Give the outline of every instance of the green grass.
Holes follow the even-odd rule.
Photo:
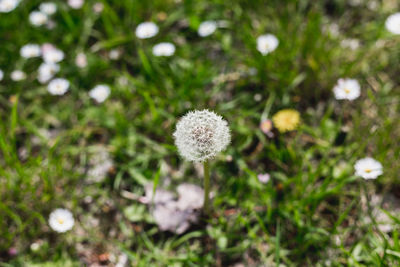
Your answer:
[[[400,182],[399,112],[400,108],[400,37],[392,35],[383,27],[386,17],[400,9],[393,0],[378,1],[378,8],[370,11],[364,3],[355,7],[342,0],[318,1],[239,1],[160,1],[103,1],[104,9],[100,15],[92,12],[93,1],[87,1],[82,9],[72,10],[62,1],[56,1],[59,10],[52,17],[57,24],[54,30],[31,26],[27,17],[41,2],[24,0],[13,12],[0,14],[0,67],[6,76],[0,83],[0,266],[83,266],[89,262],[98,262],[101,254],[119,255],[126,252],[132,266],[232,266],[240,262],[245,266],[400,266],[399,222]],[[155,181],[161,188],[169,178],[171,189],[184,182],[203,185],[195,167],[179,158],[172,135],[177,120],[189,110],[205,108],[213,110],[228,120],[233,139],[227,150],[211,163],[211,189],[217,193],[213,200],[213,214],[208,221],[195,225],[181,235],[160,231],[151,218],[148,207],[126,197],[126,191],[142,196],[144,183]],[[22,59],[19,54],[20,47],[28,43],[52,43],[66,53],[58,75],[71,81],[70,91],[65,96],[52,96],[36,79],[40,59]],[[259,130],[260,119],[271,116],[283,108],[294,108],[301,113],[302,122],[299,130],[269,138]],[[99,183],[88,183],[86,171],[95,146],[102,144],[111,154],[114,164],[106,179]],[[331,89],[340,77],[357,78],[362,87],[361,97],[352,102],[335,100]],[[65,207],[71,210],[76,220],[73,230],[65,234],[57,234],[48,227],[48,214],[57,207]],[[367,156],[372,156],[384,165],[384,175],[368,181],[354,175],[353,162]],[[256,37],[265,33],[273,33],[280,41],[278,49],[263,57],[256,49]],[[201,22],[208,19],[226,20],[228,25],[206,38],[198,37],[196,30]],[[140,40],[135,37],[135,26],[144,21],[154,21],[160,28],[159,34],[152,39]],[[96,104],[88,97],[88,90],[101,83],[111,85],[112,94],[103,104]],[[173,42],[178,49],[172,58],[156,58],[151,53],[152,45],[163,41]],[[392,231],[382,232],[375,212],[380,208],[389,215]],[[75,56],[81,50],[88,55],[88,67],[82,71],[74,65]],[[19,67],[29,75],[25,81],[14,82],[9,79],[9,73]],[[361,43],[357,50],[344,48],[339,44],[345,38],[357,38]],[[334,22],[340,27],[340,35],[336,37],[322,29]],[[119,60],[110,60],[106,54],[115,47],[123,51]],[[271,173],[269,184],[258,182],[257,173]],[[38,251],[31,251],[30,245],[39,240],[43,243]],[[13,258],[7,251],[12,247],[19,251]],[[378,195],[387,205],[371,201]],[[257,70],[257,75],[248,75],[252,68]],[[260,101],[255,100],[256,93],[262,97]]]

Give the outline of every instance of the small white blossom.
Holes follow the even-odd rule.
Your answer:
[[[94,4],[93,7],[93,11],[98,14],[102,12],[104,8],[104,4],[100,2],[98,2]]]
[[[71,229],[74,225],[74,219],[72,214],[69,210],[65,209],[57,209],[50,213],[49,220],[49,224],[50,226],[54,231],[62,233],[67,231]]]
[[[4,75],[3,71],[1,69],[0,71],[0,81],[3,79]]]
[[[210,35],[214,33],[218,27],[217,22],[215,21],[209,20],[211,21],[205,21],[200,24],[198,30],[198,35],[202,37],[205,37]]]
[[[257,175],[258,180],[262,183],[268,183],[270,179],[270,175],[267,173],[263,174],[258,174],[258,177]]]
[[[119,58],[121,55],[121,51],[118,49],[114,49],[109,52],[109,57],[110,59],[115,60],[119,59]]]
[[[100,103],[104,102],[108,97],[110,94],[110,87],[107,85],[97,85],[89,92],[89,96],[93,99]]]
[[[230,131],[227,122],[220,116],[211,111],[205,110],[200,111],[196,110],[188,113],[178,121],[174,135],[175,143],[181,156],[190,161],[202,162],[215,157],[220,152],[225,149],[230,142]]]
[[[11,74],[11,79],[14,81],[20,81],[26,79],[26,75],[25,72],[24,72],[20,70],[14,70]]]
[[[345,39],[340,42],[342,43],[340,43],[343,48],[347,48],[353,50],[355,50],[359,48],[360,46],[360,41],[357,39],[351,38],[349,39]]]
[[[360,96],[360,86],[357,80],[353,79],[344,78],[340,78],[337,83],[333,89],[334,94],[336,99],[341,100],[345,99],[350,100],[354,100]]]
[[[140,39],[145,39],[153,37],[157,34],[159,30],[157,25],[155,23],[151,22],[144,22],[140,24],[139,24],[136,29],[136,36]]]
[[[68,0],[68,4],[71,8],[76,9],[80,9],[83,5],[84,4],[84,0]]]
[[[400,33],[400,12],[390,15],[386,20],[385,25],[385,26],[388,31],[394,34],[399,35]]]
[[[154,56],[167,56],[165,57],[172,56],[175,52],[175,48],[174,44],[166,42],[162,42],[164,43],[160,43],[154,46],[152,50]]]
[[[41,26],[47,23],[48,21],[48,15],[42,12],[38,11],[34,11],[30,13],[29,18],[30,23],[34,26]]]
[[[355,175],[360,176],[365,179],[375,179],[383,173],[382,168],[383,168],[381,163],[372,158],[368,157],[367,157],[357,161],[354,166],[355,170]]]
[[[273,51],[278,47],[279,41],[274,35],[270,34],[264,34],[266,35],[262,35],[257,38],[257,50],[263,55],[267,55],[267,54],[272,52]]]
[[[20,1],[21,0],[0,0],[0,13],[6,13],[10,12],[16,8],[19,5]]]
[[[51,2],[45,2],[40,4],[39,9],[40,11],[48,15],[52,15],[57,12],[57,7],[55,3]]]
[[[25,58],[29,58],[38,57],[41,55],[41,49],[39,45],[35,44],[28,44],[24,46],[20,49],[20,55]]]
[[[85,68],[87,65],[87,58],[85,54],[81,52],[82,53],[77,54],[76,58],[75,59],[75,64],[80,68]]]
[[[69,81],[65,79],[59,78],[55,78],[57,79],[54,79],[49,83],[47,88],[50,94],[55,95],[61,95],[65,94],[68,90],[69,86]]]
[[[59,65],[52,63],[42,63],[39,67],[38,73],[39,72],[38,78],[39,82],[43,84],[47,82],[53,78],[54,76],[60,69]]]
[[[43,60],[47,63],[57,63],[63,60],[64,58],[64,52],[58,49],[54,48],[55,49],[49,49],[45,52],[43,52]]]

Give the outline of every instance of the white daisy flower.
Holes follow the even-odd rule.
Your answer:
[[[13,81],[20,81],[26,79],[26,73],[20,70],[14,70],[11,74],[11,76],[10,76]]]
[[[0,81],[3,79],[4,75],[3,71],[1,69],[0,71]]]
[[[39,67],[38,73],[39,72],[38,78],[39,82],[43,84],[47,82],[53,78],[56,73],[60,70],[60,66],[56,64],[52,63],[42,63]]]
[[[0,0],[0,13],[6,13],[10,12],[16,8],[19,5],[20,1],[21,0]]]
[[[74,219],[72,214],[69,210],[65,209],[60,209],[60,208],[51,212],[49,218],[49,224],[52,229],[57,232],[62,233],[71,230],[74,225]]]
[[[41,26],[47,23],[48,21],[48,15],[42,12],[38,11],[34,11],[30,13],[29,18],[30,23],[34,26]]]
[[[360,86],[357,80],[353,79],[344,78],[340,78],[337,83],[333,89],[334,94],[336,99],[339,100],[347,99],[348,100],[354,100],[360,96]]]
[[[102,12],[104,8],[104,4],[100,2],[98,2],[94,4],[93,7],[93,11],[98,14]]]
[[[20,49],[20,55],[25,58],[28,58],[39,57],[41,53],[41,49],[39,45],[35,44],[28,44],[24,46]]]
[[[89,92],[89,96],[93,99],[100,103],[104,102],[108,97],[110,94],[110,87],[107,85],[97,85]]]
[[[57,12],[57,7],[55,3],[51,2],[45,2],[40,4],[39,9],[40,11],[48,15],[52,15]]]
[[[399,35],[400,33],[400,12],[398,12],[391,15],[386,19],[385,26],[388,31],[394,34]]]
[[[114,49],[109,52],[109,57],[110,59],[115,60],[119,59],[119,58],[121,55],[121,51],[118,49]]]
[[[266,173],[262,174],[258,174],[257,176],[258,180],[262,183],[268,183],[270,179],[270,174]]]
[[[143,22],[138,25],[136,29],[136,36],[140,39],[145,39],[153,37],[158,33],[159,29],[157,25],[155,23],[151,22]]]
[[[175,143],[182,157],[189,161],[202,162],[215,157],[220,152],[224,150],[230,142],[231,137],[229,128],[227,122],[220,116],[211,111],[205,110],[200,111],[196,110],[188,113],[180,119],[176,126],[176,130],[173,135],[175,139]]]
[[[276,37],[275,35],[269,34],[264,34],[266,35],[262,35],[257,38],[257,49],[262,55],[266,55],[271,52],[275,50],[278,47],[279,41]]]
[[[215,21],[209,20],[211,21],[205,21],[200,24],[198,30],[198,35],[202,37],[205,37],[210,35],[214,33],[218,27],[217,22]]]
[[[87,58],[85,54],[81,52],[82,53],[77,54],[76,58],[75,59],[75,64],[80,68],[85,68],[87,65]]]
[[[68,0],[68,4],[71,8],[76,9],[80,9],[83,5],[84,4],[84,0]]]
[[[64,58],[64,52],[58,49],[54,48],[55,49],[49,49],[45,52],[43,52],[43,60],[47,63],[57,63],[63,60]]]
[[[55,78],[57,79],[54,79],[49,83],[47,88],[50,94],[55,95],[61,95],[65,94],[68,90],[69,86],[69,81],[65,79],[59,78]]]
[[[355,170],[355,175],[360,176],[365,179],[375,179],[383,173],[382,168],[383,168],[381,163],[372,158],[368,157],[367,157],[357,161],[354,166]]]
[[[172,56],[175,52],[175,48],[174,44],[166,42],[162,42],[154,46],[152,50],[154,56],[167,56],[165,57]]]

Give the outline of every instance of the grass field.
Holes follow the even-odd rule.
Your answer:
[[[78,1],[54,1],[55,5],[43,5],[38,0],[0,0],[0,266],[233,266],[400,266],[400,114],[400,17],[389,26],[388,17],[400,11],[400,3],[395,0],[323,0],[319,1],[273,0],[211,0],[120,0]],[[211,212],[202,213],[203,171],[202,163],[188,161],[180,155],[173,136],[178,120],[190,110],[212,110],[227,121],[231,137],[229,145],[209,162],[211,173]],[[58,218],[53,223],[49,215],[59,208],[71,211],[73,221]],[[355,165],[359,160],[368,157],[375,159],[374,163]],[[154,46],[165,41],[174,45],[157,50]],[[271,34],[264,43],[259,37]],[[277,112],[291,110],[280,117]]]

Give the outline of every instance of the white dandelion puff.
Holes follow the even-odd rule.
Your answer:
[[[176,130],[173,135],[175,139],[175,143],[182,157],[189,161],[202,162],[215,157],[220,152],[224,150],[230,142],[231,138],[229,127],[227,122],[220,116],[213,112],[206,110],[200,111],[196,110],[190,112],[180,119],[176,126]]]
[[[341,100],[345,99],[350,100],[354,100],[360,96],[360,85],[356,79],[341,78],[341,80],[340,78],[335,86],[334,85],[333,91],[336,99]]]
[[[383,168],[381,163],[374,159],[370,157],[366,157],[357,161],[354,166],[355,170],[355,175],[360,176],[365,179],[375,179],[383,173],[382,168]]]
[[[20,81],[26,79],[26,73],[20,70],[14,70],[11,74],[10,76],[13,81]]]
[[[385,25],[386,29],[390,32],[394,34],[399,35],[400,33],[400,12],[390,15],[387,19],[386,18]]]
[[[20,1],[21,0],[0,0],[0,13],[6,13],[10,12],[16,8],[19,5]]]
[[[48,21],[48,15],[42,12],[38,11],[34,11],[30,13],[29,18],[30,23],[34,26],[41,26],[47,23]]]
[[[205,21],[200,24],[198,30],[198,35],[202,37],[205,37],[210,35],[214,33],[218,27],[218,25],[216,21],[208,20],[210,21]]]
[[[72,214],[69,210],[65,209],[57,209],[50,213],[49,220],[49,224],[52,229],[57,232],[62,233],[71,230],[74,225],[74,219]]]
[[[20,51],[20,55],[25,58],[29,58],[38,57],[41,55],[41,48],[39,45],[35,44],[28,44],[21,47]]]
[[[136,29],[136,36],[140,39],[145,39],[153,37],[158,33],[159,29],[157,25],[155,23],[151,22],[143,22],[138,25]]]
[[[275,35],[271,34],[264,34],[266,35],[262,35],[257,38],[257,49],[262,55],[266,55],[270,53],[275,50],[278,46],[279,45],[279,41]]]
[[[97,85],[89,92],[89,96],[93,99],[100,103],[104,102],[108,97],[110,94],[110,87],[107,85]]]
[[[56,13],[57,9],[57,7],[55,3],[51,2],[45,2],[40,4],[39,9],[40,11],[48,15],[52,15]]]
[[[49,83],[47,88],[49,93],[53,95],[64,95],[68,90],[70,85],[68,80],[60,78],[55,78],[57,79],[54,79]]]
[[[162,42],[162,43],[157,44],[153,47],[152,51],[154,56],[163,56],[167,57],[172,56],[175,52],[175,48],[174,44],[166,42]]]

